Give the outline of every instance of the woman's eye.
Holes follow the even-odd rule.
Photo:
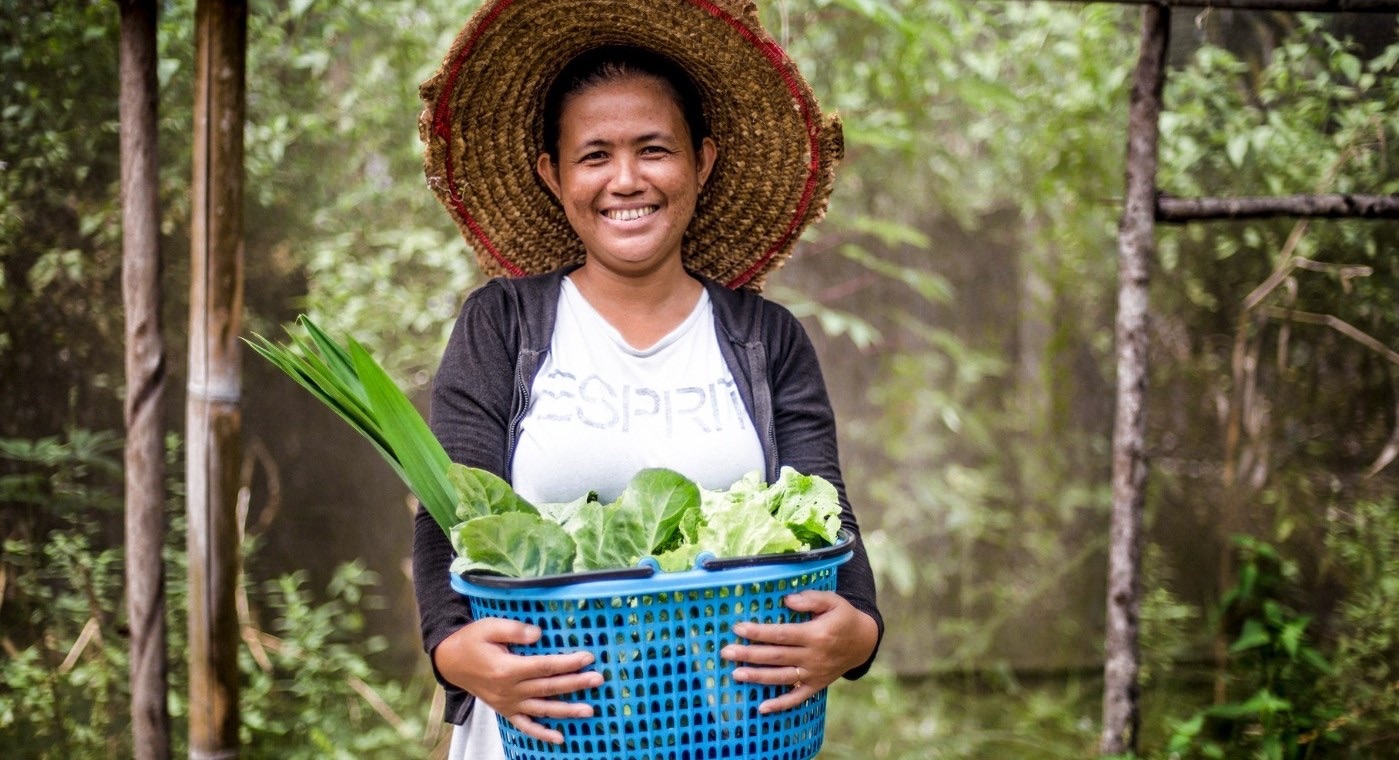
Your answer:
[[[578,159],[579,163],[597,163],[607,159],[607,154],[602,151],[593,151],[582,156]]]
[[[663,146],[655,145],[643,147],[641,153],[646,156],[663,156],[668,155],[672,152]]]

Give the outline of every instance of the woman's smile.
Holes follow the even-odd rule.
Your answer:
[[[604,216],[614,221],[624,222],[633,221],[647,217],[655,213],[659,210],[659,206],[653,205],[649,205],[644,207],[623,209],[609,209],[602,212]]]

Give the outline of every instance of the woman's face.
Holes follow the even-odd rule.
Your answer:
[[[680,262],[681,240],[694,213],[698,194],[713,166],[716,149],[712,140],[705,138],[697,154],[681,111],[663,83],[649,76],[631,76],[618,81],[601,83],[566,98],[560,114],[557,164],[545,153],[538,158],[537,171],[562,205],[569,222],[584,244],[588,263],[630,275],[646,274]]]

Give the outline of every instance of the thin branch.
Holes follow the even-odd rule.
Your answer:
[[[1333,315],[1299,311],[1266,305],[1259,311],[1269,318],[1329,327],[1374,351],[1392,363],[1399,365],[1399,353],[1392,349],[1373,337]]]
[[[1372,478],[1399,457],[1399,367],[1391,371],[1391,386],[1396,392],[1395,415],[1395,422],[1390,435],[1380,453],[1372,464],[1368,467],[1363,476],[1366,480]]]
[[[1367,265],[1356,265],[1336,264],[1325,262],[1321,262],[1301,257],[1294,257],[1293,262],[1297,268],[1318,272],[1333,272],[1339,275],[1342,279],[1347,280],[1357,277],[1367,277],[1373,274],[1373,268]]]
[[[826,303],[842,299],[871,286],[878,281],[879,275],[874,272],[866,272],[861,275],[848,279],[843,282],[834,284],[824,289],[818,293],[815,299],[818,303]]]
[[[71,671],[86,648],[94,639],[101,643],[100,627],[96,617],[91,617],[85,624],[73,646],[59,667],[57,672],[61,675],[65,675]]]
[[[1296,269],[1301,269],[1317,272],[1332,272],[1341,277],[1344,289],[1349,292],[1349,281],[1357,277],[1367,277],[1373,274],[1373,269],[1365,265],[1351,265],[1320,262],[1300,256],[1289,255],[1300,235],[1293,235],[1284,248],[1283,263],[1263,282],[1247,295],[1242,304],[1245,313],[1254,309]]]
[[[413,732],[404,721],[373,688],[356,676],[350,674],[346,680],[350,687],[369,704],[376,713],[393,727],[398,734],[406,739],[414,739]]]
[[[267,482],[267,500],[260,510],[258,520],[250,527],[246,526],[246,514],[240,516],[240,522],[243,526],[240,535],[240,545],[246,535],[258,536],[266,532],[279,512],[281,504],[281,487],[280,468],[260,437],[253,436],[249,442],[240,477],[241,488],[245,489],[251,486],[255,466],[260,464],[263,468]]]
[[[1277,267],[1270,276],[1252,290],[1244,299],[1240,316],[1240,326],[1246,322],[1248,313],[1255,308],[1283,282],[1291,273],[1295,265],[1290,257],[1284,259],[1283,264]]]
[[[445,730],[445,721],[428,720],[424,732],[423,743],[428,746],[436,747],[449,741],[450,734]],[[445,707],[445,691],[441,685],[435,685],[429,709],[428,715],[441,715]]]
[[[1323,194],[1268,197],[1223,197],[1181,198],[1162,196],[1157,199],[1156,220],[1163,223],[1181,223],[1193,221],[1254,219],[1283,216],[1321,218],[1348,218],[1393,219],[1399,218],[1399,195]]]
[[[415,738],[410,727],[372,687],[355,675],[346,675],[345,683],[370,705],[371,709],[393,727],[400,736],[410,740]],[[289,651],[282,639],[259,630],[251,629],[251,635],[258,640],[260,646],[275,653],[297,659],[305,659]]]
[[[241,637],[247,645],[251,655],[258,666],[265,673],[271,673],[273,666],[257,635],[262,632],[255,625],[241,567],[238,581],[235,587],[235,608]],[[242,471],[242,482],[238,492],[236,506],[237,543],[240,547],[245,544],[251,489],[252,465],[254,458],[250,457],[244,461]],[[256,438],[253,443],[259,443]]]
[[[1103,2],[1128,5],[1150,5],[1163,7],[1204,8],[1228,10],[1271,11],[1325,13],[1390,13],[1399,12],[1399,3],[1392,0],[1089,0],[1089,2]]]

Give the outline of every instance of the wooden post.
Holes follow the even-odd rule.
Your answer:
[[[1155,231],[1157,151],[1170,17],[1169,8],[1148,5],[1142,11],[1142,43],[1132,83],[1128,130],[1125,207],[1119,228],[1119,282],[1115,337],[1117,360],[1117,405],[1113,437],[1112,480],[1112,506],[1105,646],[1105,682],[1100,750],[1103,754],[1135,753],[1140,720],[1139,701],[1139,613],[1142,512],[1147,465],[1145,459],[1145,397],[1148,374],[1148,289]]]
[[[245,0],[198,0],[196,8],[196,43],[190,311],[189,384],[187,406],[187,461],[189,584],[190,757],[200,760],[238,756],[238,628],[235,599],[240,564],[235,511],[240,469],[240,333],[243,291],[243,140],[247,6]]]
[[[121,0],[120,77],[120,138],[123,260],[122,281],[125,310],[125,505],[126,589],[130,634],[131,721],[134,756],[140,760],[163,760],[170,756],[165,607],[165,576],[161,553],[166,531],[165,515],[163,403],[166,373],[161,314],[162,303],[157,150],[157,3],[153,0]]]

